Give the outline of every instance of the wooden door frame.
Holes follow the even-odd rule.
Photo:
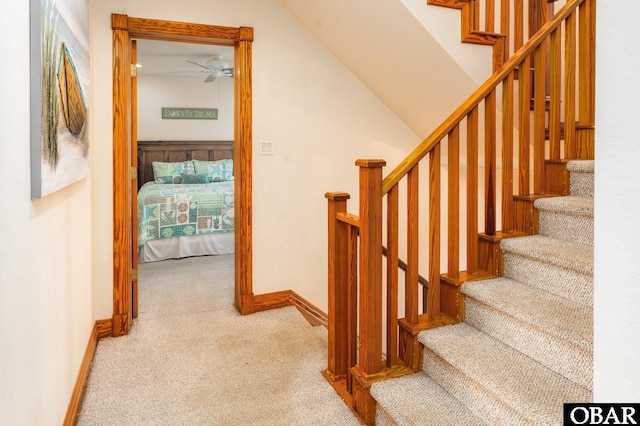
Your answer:
[[[131,107],[132,103],[130,58],[131,59],[130,43],[132,38],[233,46],[235,62],[234,89],[235,102],[234,109],[234,191],[235,235],[234,266],[235,270],[234,303],[241,314],[253,313],[252,270],[252,211],[251,207],[252,189],[252,55],[253,29],[249,27],[227,27],[130,17],[120,14],[112,14],[113,90],[113,302],[112,335],[117,336],[127,334],[132,324],[132,274],[131,175]]]

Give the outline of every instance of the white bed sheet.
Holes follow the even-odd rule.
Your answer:
[[[139,248],[138,258],[139,263],[144,263],[176,258],[180,258],[193,256],[212,255],[229,254],[234,253],[234,232],[226,232],[224,233],[218,233],[197,235],[185,237],[178,237],[167,239],[150,240],[144,245]]]

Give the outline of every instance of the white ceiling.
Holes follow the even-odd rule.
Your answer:
[[[192,75],[199,78],[206,75],[206,70],[193,64],[186,62],[189,60],[200,63],[204,63],[212,59],[215,54],[223,54],[223,60],[229,64],[229,68],[234,66],[234,50],[233,46],[222,46],[191,43],[173,42],[141,39],[137,41],[137,64],[143,65],[137,70],[141,74],[165,74],[168,76],[184,76]]]

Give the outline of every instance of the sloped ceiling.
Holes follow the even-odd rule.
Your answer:
[[[401,119],[421,137],[425,137],[452,112],[463,101],[470,95],[477,86],[425,28],[399,0],[322,0],[278,0],[289,12],[340,60]]]

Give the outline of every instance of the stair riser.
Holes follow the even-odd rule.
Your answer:
[[[472,298],[468,296],[465,299],[465,321],[476,328],[514,348],[544,365],[550,369],[579,384],[590,389],[592,388],[592,349],[579,346],[560,337],[551,335],[540,329],[523,322]]]
[[[423,371],[436,382],[462,403],[477,416],[488,424],[501,424],[505,425],[512,424],[525,425],[534,424],[520,413],[509,406],[475,381],[471,381],[468,377],[429,349],[425,347],[423,358]]]
[[[568,298],[586,306],[593,306],[593,276],[577,272],[573,270],[543,263],[532,259],[526,258],[510,253],[505,253],[504,260],[504,276],[520,281],[562,297]]]
[[[589,198],[593,198],[594,194],[594,173],[588,173],[570,172],[570,194],[574,196]]]
[[[540,211],[539,216],[539,234],[556,238],[561,240],[566,241],[589,245],[593,245],[594,225],[593,217],[568,214],[560,212],[544,211]]]

